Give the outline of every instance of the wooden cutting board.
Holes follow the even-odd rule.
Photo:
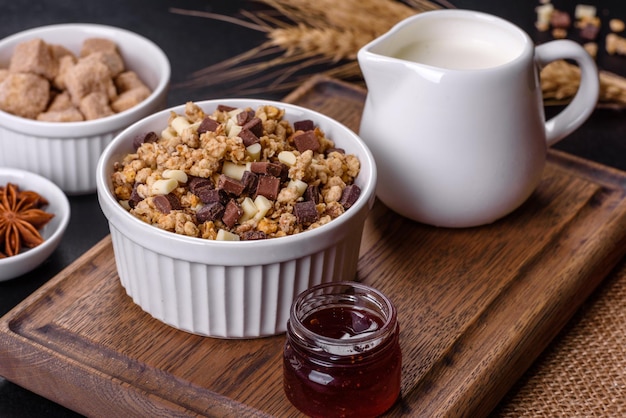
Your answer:
[[[393,300],[399,311],[403,357],[402,396],[389,416],[477,416],[487,414],[556,334],[593,290],[626,253],[626,173],[551,150],[543,181],[528,201],[513,214],[489,226],[467,229],[441,229],[405,220],[377,202],[367,222],[363,239],[357,279],[379,288]],[[171,328],[150,317],[131,301],[119,283],[110,240],[108,236],[0,320],[0,376],[88,416],[299,416],[283,394],[281,360],[284,335],[254,340],[222,340],[196,336]],[[365,93],[361,88],[324,78],[314,78],[284,100],[319,110],[357,130]]]

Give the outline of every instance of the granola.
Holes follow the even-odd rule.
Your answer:
[[[234,240],[251,240],[280,237],[295,234],[324,225],[341,215],[355,203],[361,193],[354,181],[360,170],[360,162],[357,157],[335,147],[334,142],[309,119],[292,124],[284,118],[284,110],[271,105],[263,105],[255,109],[220,106],[211,114],[206,114],[196,103],[188,102],[182,115],[171,112],[167,126],[158,134],[154,132],[143,133],[134,139],[135,151],[114,164],[112,179],[116,199],[133,215],[147,223],[178,234],[207,239]]]

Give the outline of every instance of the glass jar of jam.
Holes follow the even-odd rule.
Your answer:
[[[392,406],[400,395],[401,373],[401,351],[399,343],[399,326],[395,307],[385,295],[370,286],[354,282],[341,282],[318,285],[300,294],[293,303],[291,308],[283,359],[283,378],[285,394],[292,404],[302,412],[312,417],[371,417],[380,415]]]

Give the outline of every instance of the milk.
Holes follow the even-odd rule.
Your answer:
[[[455,38],[453,39],[436,39],[411,43],[400,49],[394,56],[400,59],[441,68],[456,70],[468,70],[492,68],[509,62],[519,55],[518,48],[505,48],[488,41],[476,39],[465,39]]]

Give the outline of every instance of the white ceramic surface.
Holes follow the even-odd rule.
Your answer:
[[[387,33],[365,46],[358,52],[358,60],[369,88],[359,132],[376,157],[379,173],[377,196],[391,209],[410,219],[442,227],[468,227],[491,223],[519,207],[530,195],[541,179],[548,147],[578,128],[595,108],[599,90],[597,68],[588,53],[578,44],[565,40],[549,42],[536,48],[529,36],[516,26],[502,19],[482,13],[464,10],[440,10],[419,14],[402,21]],[[549,121],[545,120],[538,69],[550,62],[563,58],[574,59],[582,68],[582,83],[577,95],[567,108]]]
[[[81,194],[94,192],[96,188],[95,171],[99,156],[108,143],[121,131],[133,123],[165,107],[171,72],[169,60],[162,50],[150,40],[132,32],[120,28],[93,24],[81,24],[76,23],[46,26],[28,30],[0,40],[0,68],[7,68],[16,45],[29,39],[40,38],[50,44],[60,44],[77,54],[85,38],[100,37],[110,39],[116,43],[127,68],[136,72],[152,91],[151,95],[137,106],[111,116],[91,121],[58,123],[38,121],[19,117],[0,110],[0,166],[20,168],[40,174],[56,183],[68,194]]]
[[[151,130],[159,133],[166,126],[170,110],[160,112],[135,124],[116,137],[103,153],[97,169],[98,198],[102,209],[109,222],[118,272],[123,286],[135,302],[154,317],[178,329],[206,336],[229,338],[251,338],[284,333],[292,300],[301,292],[311,286],[324,282],[354,279],[363,227],[374,200],[376,169],[372,155],[357,135],[346,127],[319,113],[292,105],[262,100],[224,99],[197,103],[209,114],[220,104],[236,107],[257,107],[262,104],[272,104],[286,110],[286,118],[292,122],[310,118],[340,147],[360,158],[361,170],[356,180],[362,191],[357,203],[337,219],[317,229],[286,237],[255,241],[212,241],[179,235],[156,228],[141,221],[122,208],[111,192],[112,163],[132,150],[132,140],[136,134]],[[172,109],[181,114],[185,105]]]
[[[0,185],[5,186],[10,182],[18,185],[21,190],[33,190],[48,200],[49,204],[44,210],[55,215],[40,231],[45,242],[34,248],[24,250],[17,255],[0,259],[0,282],[16,278],[34,269],[47,259],[59,245],[70,219],[70,206],[66,195],[51,181],[39,175],[19,169],[0,167]]]

